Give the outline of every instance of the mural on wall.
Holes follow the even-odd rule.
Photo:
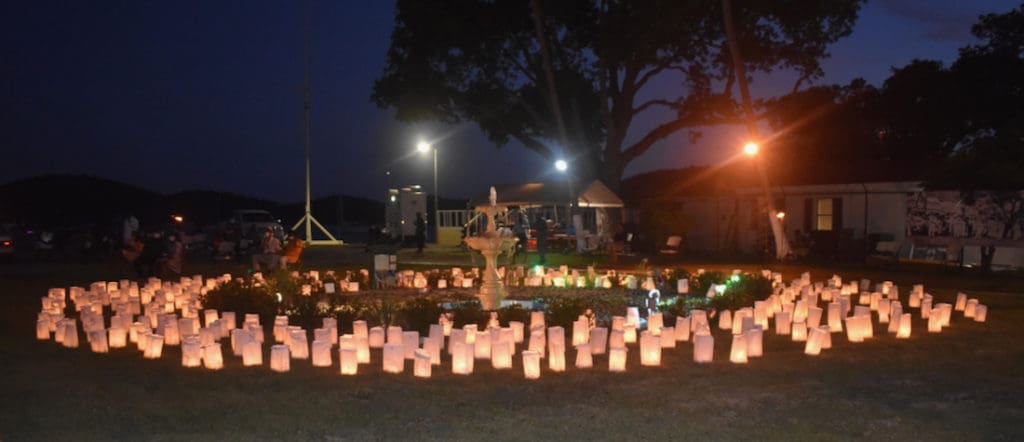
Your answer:
[[[1024,239],[1024,191],[1016,192],[976,192],[971,199],[966,198],[958,191],[926,191],[908,194],[906,231],[908,236],[947,237],[958,238],[1016,240]]]

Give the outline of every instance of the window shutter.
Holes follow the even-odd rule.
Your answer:
[[[811,198],[806,198],[804,202],[804,231],[809,232],[813,231],[814,221],[816,215],[814,205],[814,200]]]
[[[833,198],[833,231],[840,232],[843,230],[843,198]]]

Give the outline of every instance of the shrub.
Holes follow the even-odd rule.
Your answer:
[[[703,295],[698,296],[679,296],[666,302],[661,308],[662,312],[665,316],[665,321],[666,325],[674,324],[676,317],[687,316],[690,311],[699,309],[706,310],[709,306],[709,300]]]
[[[568,295],[556,295],[540,297],[535,300],[546,312],[546,324],[570,328],[575,321],[589,309],[592,313],[596,323],[603,326],[610,326],[612,316],[624,316],[628,306],[646,306],[647,293],[643,291],[615,291],[608,293],[597,291],[587,291],[583,293]]]
[[[741,274],[725,282],[726,286],[724,293],[711,298],[710,303],[713,308],[717,310],[736,310],[740,308],[753,306],[754,301],[766,299],[772,293],[771,281],[761,275],[749,274]]]
[[[523,323],[527,326],[529,326],[530,316],[530,311],[525,309],[520,305],[514,304],[499,309],[498,312],[499,321],[503,324],[507,324],[512,321],[518,321]]]
[[[469,324],[476,324],[479,330],[483,330],[486,327],[490,317],[489,313],[482,310],[482,307],[479,301],[474,299],[454,304],[450,310],[452,314],[453,326],[459,328]]]
[[[612,317],[625,315],[627,307],[632,306],[642,306],[646,301],[646,294],[634,291],[627,291],[624,293],[606,293],[598,294],[588,297],[589,303],[589,307],[593,312],[595,321],[598,325],[610,327]]]
[[[724,273],[717,271],[711,271],[709,272],[705,272],[699,275],[693,275],[690,279],[690,292],[699,295],[705,295],[710,287],[715,284],[721,284],[726,281],[727,277]]]
[[[662,292],[672,294],[678,293],[677,288],[678,288],[677,281],[681,279],[690,279],[690,275],[688,271],[682,268],[677,268],[673,269],[665,269],[663,272],[663,285]]]
[[[284,299],[289,299],[300,295],[301,285],[309,282],[303,279],[292,278],[288,271],[279,269],[273,272],[264,274],[264,283],[268,292],[275,295],[279,292]]]
[[[351,334],[353,331],[352,323],[356,320],[363,319],[362,315],[364,310],[362,304],[354,300],[348,300],[342,299],[339,303],[333,304],[331,309],[330,316],[336,318],[338,325],[338,330],[339,334]]]
[[[331,309],[327,301],[318,296],[303,296],[299,295],[284,299],[280,305],[278,313],[289,316],[289,324],[299,326],[307,330],[310,330],[321,327],[323,323],[323,318],[330,316]]]
[[[398,302],[387,300],[378,299],[372,300],[362,304],[361,317],[368,322],[369,327],[376,326],[387,327],[395,324],[399,312],[400,306]]]
[[[444,310],[439,306],[437,302],[427,298],[415,298],[410,300],[403,302],[398,311],[398,319],[397,323],[405,330],[416,330],[422,335],[426,335],[429,331],[429,326],[438,322],[439,317]]]
[[[248,313],[254,313],[260,316],[261,323],[266,324],[272,323],[274,317],[278,312],[278,303],[276,297],[269,292],[265,286],[257,286],[252,278],[246,278],[241,280],[232,280],[209,291],[200,298],[204,308],[216,309],[222,311],[232,311],[241,316]]]
[[[546,312],[545,323],[549,326],[560,326],[569,330],[572,329],[573,322],[589,308],[589,304],[586,298],[575,296],[559,296],[546,299],[547,313]]]

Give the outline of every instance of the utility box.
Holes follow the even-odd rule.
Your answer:
[[[389,189],[385,207],[385,218],[390,237],[411,237],[415,235],[415,222],[417,213],[421,213],[425,222],[430,223],[427,211],[427,198],[420,185],[413,185],[397,189]]]

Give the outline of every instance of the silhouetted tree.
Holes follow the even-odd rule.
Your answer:
[[[599,176],[616,189],[624,169],[657,142],[679,131],[717,124],[742,123],[733,95],[734,72],[725,40],[720,2],[685,0],[569,0],[543,3],[542,23],[566,131],[564,150],[574,157],[576,169],[583,175]],[[397,118],[404,121],[436,120],[446,122],[473,121],[499,146],[513,139],[546,157],[552,157],[552,143],[560,138],[545,83],[542,58],[529,2],[517,0],[399,0],[385,71],[375,83],[372,99],[382,107],[395,107]],[[795,0],[784,2],[744,2],[733,7],[738,39],[748,71],[767,71],[784,66],[798,71],[798,85],[823,74],[818,61],[827,55],[827,46],[850,33],[862,0]],[[637,115],[656,107],[671,108],[676,116],[635,137],[627,137]],[[681,81],[678,97],[647,97],[651,80],[664,75],[676,75]]]

